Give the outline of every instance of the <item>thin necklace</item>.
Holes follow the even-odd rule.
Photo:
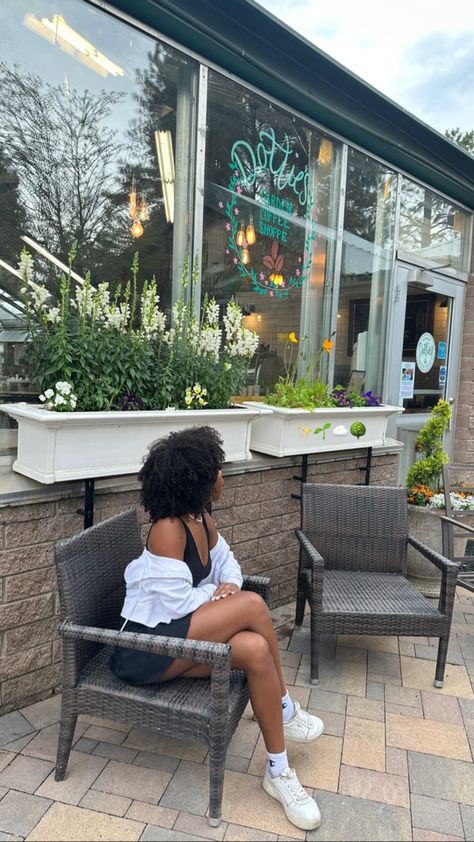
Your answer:
[[[187,518],[191,519],[196,522],[201,523],[203,522],[203,516],[201,515],[196,516],[188,513]]]

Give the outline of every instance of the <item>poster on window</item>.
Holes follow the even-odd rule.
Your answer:
[[[405,399],[412,399],[414,395],[415,363],[413,362],[406,362],[402,361],[401,366],[400,389],[400,398]]]

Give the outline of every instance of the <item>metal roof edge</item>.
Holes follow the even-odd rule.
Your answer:
[[[352,142],[437,189],[474,210],[474,157],[358,77],[252,0],[197,0],[108,0],[108,4],[168,37],[218,66],[267,93]]]

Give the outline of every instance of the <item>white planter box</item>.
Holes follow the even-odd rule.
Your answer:
[[[312,410],[281,408],[262,403],[247,401],[244,406],[271,410],[271,415],[257,416],[252,423],[250,448],[255,451],[279,457],[335,451],[385,445],[386,429],[388,417],[403,412],[401,407],[391,406],[348,408],[323,408]],[[364,424],[365,432],[359,437],[350,432],[355,421]]]
[[[226,461],[250,460],[250,421],[260,413],[259,406],[213,410],[119,411],[58,413],[45,410],[38,405],[19,404],[2,404],[1,410],[18,421],[18,454],[12,469],[42,483],[137,473],[151,442],[171,432],[194,426],[208,425],[217,429],[223,439]]]

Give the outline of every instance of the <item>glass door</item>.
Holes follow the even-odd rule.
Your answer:
[[[415,444],[418,433],[428,419],[432,408],[440,398],[448,400],[455,414],[460,353],[464,292],[464,286],[462,282],[444,278],[431,272],[398,264],[396,270],[393,308],[388,337],[386,402],[404,407],[404,413],[394,419],[391,435],[405,444],[400,460],[399,482],[404,483],[407,471],[415,459]],[[453,422],[445,437],[445,449],[451,454]]]

